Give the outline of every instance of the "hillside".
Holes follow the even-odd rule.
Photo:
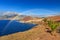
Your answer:
[[[46,31],[48,27],[49,26],[45,24],[47,23],[43,22],[43,20],[35,23],[38,23],[38,25],[29,30],[24,32],[20,32],[8,35],[0,37],[0,40],[60,40],[60,33],[55,33],[55,35],[54,36],[47,32]],[[48,17],[50,20],[50,18],[55,21],[55,20],[60,19],[60,17],[59,16],[55,16],[53,17]],[[35,21],[37,21],[36,19]],[[29,17],[29,19],[30,19],[30,18]]]
[[[47,17],[48,21],[50,19],[54,21],[60,21],[60,16],[50,16],[52,17]]]

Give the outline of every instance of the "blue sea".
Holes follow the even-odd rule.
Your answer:
[[[0,20],[0,36],[8,35],[13,33],[22,32],[26,31],[34,27],[35,25],[36,27],[36,24],[26,23],[19,22],[15,20]]]

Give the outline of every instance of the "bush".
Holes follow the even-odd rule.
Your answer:
[[[54,32],[55,29],[57,28],[59,24],[55,22],[50,20],[51,21],[47,21],[48,23],[48,25],[51,29],[51,33]]]

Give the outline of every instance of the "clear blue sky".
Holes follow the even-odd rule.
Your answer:
[[[60,10],[60,0],[0,0],[0,11],[10,11],[21,12],[33,9],[43,9],[50,10],[56,12],[58,12],[59,14]]]

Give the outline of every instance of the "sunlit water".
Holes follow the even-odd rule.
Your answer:
[[[30,23],[21,23],[21,22],[17,22],[16,20],[13,20],[8,26],[7,25],[10,22],[10,20],[0,20],[0,36],[4,36],[4,35],[12,34],[12,33],[16,33],[16,32],[23,32],[23,31],[26,31],[37,25],[36,24],[30,24]],[[6,27],[7,26],[7,27]]]

